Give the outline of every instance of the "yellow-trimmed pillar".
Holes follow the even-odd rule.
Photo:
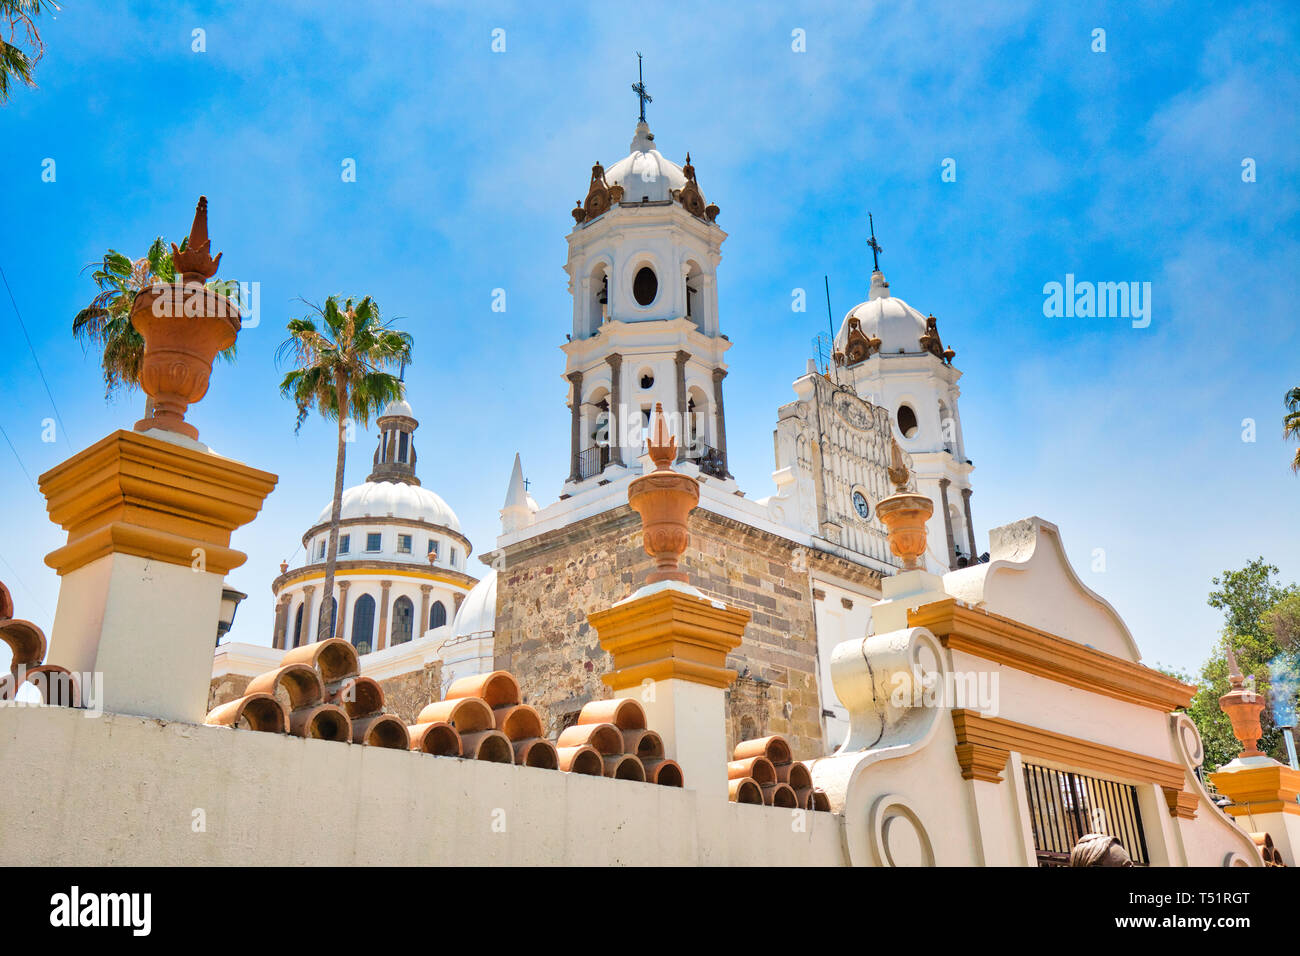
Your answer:
[[[204,719],[223,581],[228,571],[245,563],[246,555],[229,547],[231,532],[253,520],[278,477],[206,451],[196,443],[119,430],[42,475],[39,482],[51,519],[68,532],[67,543],[45,557],[62,578],[47,660],[79,674],[102,673],[104,710],[199,723]]]
[[[726,690],[738,675],[726,666],[726,655],[739,646],[751,613],[707,599],[685,584],[666,582],[646,589],[612,608],[591,614],[587,619],[596,630],[602,647],[613,657],[613,670],[601,677],[617,696],[635,698],[647,709],[648,725],[662,736],[667,754],[682,766],[686,786],[710,797],[727,800]]]

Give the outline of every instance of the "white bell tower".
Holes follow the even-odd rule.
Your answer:
[[[936,507],[929,523],[927,563],[931,570],[944,571],[976,563],[979,554],[971,515],[971,474],[975,465],[967,458],[958,404],[960,371],[952,364],[955,352],[942,344],[935,316],[923,314],[893,295],[878,263],[880,248],[873,229],[868,245],[874,255],[869,298],[848,312],[835,338],[832,376],[839,384],[850,387],[859,397],[887,410],[898,443],[912,458],[918,491],[930,497]]]
[[[731,343],[720,331],[715,273],[726,234],[715,222],[719,207],[705,202],[688,155],[684,167],[667,160],[658,150],[643,113],[646,95],[641,87],[642,109],[628,155],[607,169],[594,164],[585,201],[576,203],[566,266],[573,303],[572,329],[564,346],[571,418],[571,469],[562,493],[567,498],[642,470],[650,411],[661,402],[679,445],[678,467],[714,481],[729,483],[723,395],[724,355]]]

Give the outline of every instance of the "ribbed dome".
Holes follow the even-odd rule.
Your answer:
[[[417,520],[444,526],[458,533],[461,529],[458,517],[441,497],[427,488],[403,482],[368,482],[344,490],[342,498],[341,519],[372,517],[391,517],[399,519]],[[332,504],[327,504],[318,517],[317,525],[330,521]]]
[[[869,338],[879,338],[881,342],[879,350],[882,355],[896,354],[901,351],[912,353],[923,351],[920,339],[926,332],[927,318],[903,300],[892,296],[883,274],[878,271],[873,273],[869,299],[856,306],[847,313],[835,338],[835,349],[842,352],[847,350],[850,320],[855,318],[859,320],[862,332]]]
[[[453,639],[480,635],[495,631],[496,598],[497,592],[497,571],[493,568],[472,588],[459,609],[453,621]]]
[[[671,190],[683,189],[687,181],[682,167],[665,158],[657,149],[647,124],[640,122],[630,146],[630,155],[612,165],[605,172],[606,183],[611,186],[617,184],[624,188],[623,202],[641,202],[644,197],[652,201],[662,201],[671,199]]]
[[[404,400],[399,399],[388,404],[380,413],[378,418],[383,418],[391,416],[404,416],[410,418],[415,417],[411,406]]]

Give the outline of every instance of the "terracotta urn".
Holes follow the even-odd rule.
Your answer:
[[[218,353],[234,344],[241,325],[239,308],[227,298],[196,283],[154,285],[140,292],[134,301],[131,314],[132,324],[146,341],[140,377],[141,387],[152,400],[151,415],[135,423],[135,431],[158,429],[175,432],[197,440],[198,430],[183,419],[188,406],[202,399],[208,390],[213,361]]]
[[[899,492],[880,501],[876,508],[877,517],[886,525],[891,552],[903,561],[903,570],[914,570],[920,567],[919,558],[925,553],[927,542],[927,522],[932,515],[934,507],[932,501],[924,495],[908,492]]]
[[[1229,645],[1228,652],[1230,691],[1219,698],[1220,709],[1228,716],[1234,735],[1243,747],[1241,757],[1263,756],[1263,752],[1258,749],[1258,740],[1263,735],[1261,716],[1266,704],[1260,695],[1245,688],[1245,679],[1240,671],[1233,648]]]
[[[689,575],[679,569],[679,560],[689,544],[688,517],[699,501],[699,484],[693,477],[672,471],[670,463],[676,458],[676,439],[669,436],[661,405],[656,403],[654,437],[648,444],[648,452],[656,466],[655,470],[631,482],[628,493],[629,505],[640,514],[643,526],[643,548],[655,560],[656,570],[647,575],[647,584],[668,580],[689,582]]]
[[[183,420],[187,407],[203,398],[207,391],[213,362],[218,353],[234,344],[241,325],[241,313],[236,303],[204,286],[216,272],[222,255],[210,256],[211,243],[208,234],[206,197],[199,197],[186,249],[172,244],[172,259],[177,279],[171,283],[157,282],[139,292],[132,305],[131,322],[146,341],[139,383],[150,399],[147,416],[134,425],[136,431],[159,429],[198,439],[198,430]]]

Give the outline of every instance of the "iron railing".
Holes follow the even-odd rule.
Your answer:
[[[1135,865],[1146,866],[1149,862],[1137,799],[1136,787],[1072,772],[1062,771],[1026,763],[1023,768],[1038,865],[1044,867],[1067,866],[1071,849],[1086,833],[1103,832],[1117,838]]]
[[[592,446],[580,452],[578,462],[578,476],[580,480],[584,480],[603,471],[610,460],[610,450],[608,446]]]

